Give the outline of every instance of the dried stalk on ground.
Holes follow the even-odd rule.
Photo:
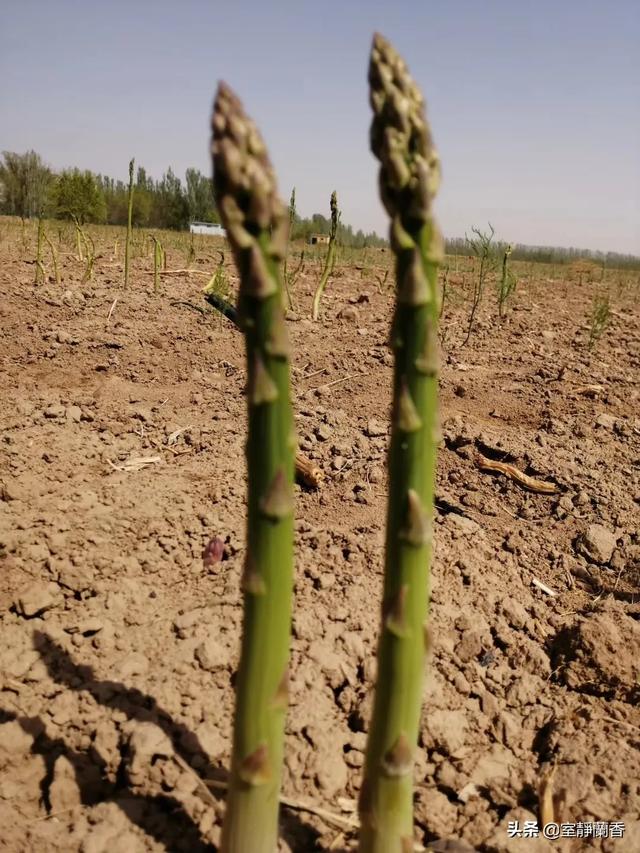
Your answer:
[[[474,458],[475,465],[482,471],[494,472],[503,474],[516,483],[526,489],[530,491],[542,494],[556,494],[559,490],[555,483],[538,480],[525,474],[514,466],[510,464],[492,460],[485,457],[478,452]]]

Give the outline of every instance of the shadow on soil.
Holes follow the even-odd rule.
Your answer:
[[[126,762],[121,763],[115,782],[105,780],[100,768],[89,754],[72,749],[62,738],[53,739],[45,734],[45,726],[40,717],[23,717],[0,709],[0,721],[17,720],[22,729],[34,738],[32,753],[44,756],[46,774],[42,784],[42,800],[48,812],[52,810],[49,795],[55,761],[64,755],[73,767],[83,805],[94,805],[100,802],[113,802],[122,810],[129,820],[169,850],[193,853],[215,853],[217,848],[205,836],[178,800],[170,795],[139,795],[130,789],[124,767]],[[34,632],[34,644],[51,677],[56,683],[74,691],[88,691],[100,705],[122,712],[129,720],[154,723],[170,739],[176,754],[189,768],[194,754],[202,756],[205,762],[198,774],[202,787],[205,780],[224,781],[227,775],[224,769],[209,762],[204,749],[193,732],[173,719],[150,695],[115,681],[96,679],[90,666],[75,663],[71,656],[46,634]],[[292,851],[313,851],[318,833],[295,814],[283,811],[281,833]],[[213,789],[209,801],[219,815],[223,809],[224,792]]]

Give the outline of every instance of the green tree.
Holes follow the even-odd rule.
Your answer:
[[[35,151],[31,150],[23,154],[7,151],[3,151],[3,160],[0,164],[0,207],[3,213],[27,218],[39,216],[45,212],[48,206],[49,194],[53,178],[52,172],[43,162],[40,156]]]
[[[153,180],[148,176],[144,167],[139,166],[137,170],[133,203],[133,212],[132,216],[133,224],[138,227],[148,225],[152,219],[153,199],[153,190],[154,192]]]
[[[190,221],[197,221],[218,222],[211,180],[196,169],[188,168],[185,175],[186,183],[186,194]]]
[[[153,197],[149,190],[136,188],[133,199],[132,224],[137,227],[147,226],[151,218],[153,203]]]
[[[180,180],[174,173],[170,167],[155,188],[153,211],[151,225],[162,228],[170,228],[180,230],[187,228],[189,220],[189,208],[188,201]]]
[[[75,218],[81,223],[91,222],[98,223],[107,222],[107,207],[103,190],[96,177],[89,171],[82,171],[75,169],[63,171],[57,178],[54,190],[55,208],[56,215],[60,218],[67,219]]]
[[[121,225],[126,223],[127,215],[127,208],[126,189],[122,181],[117,181],[106,176],[98,175],[96,180],[102,192],[105,201],[106,211],[106,223],[114,225]]]
[[[147,177],[146,169],[142,166],[138,166],[136,177],[136,192],[139,192],[141,190],[153,191],[153,182],[151,178]]]

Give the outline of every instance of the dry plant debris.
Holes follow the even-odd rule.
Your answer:
[[[513,465],[489,459],[481,454],[477,452],[474,457],[474,463],[481,471],[493,472],[503,474],[517,484],[530,491],[541,494],[554,494],[558,493],[559,489],[557,485],[550,482],[542,481],[525,474]]]

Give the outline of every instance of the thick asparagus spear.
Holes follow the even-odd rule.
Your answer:
[[[278,806],[282,767],[293,578],[293,476],[295,440],[290,394],[289,348],[283,313],[280,263],[284,255],[287,233],[286,209],[276,194],[275,178],[262,138],[233,92],[223,83],[219,85],[212,118],[214,183],[216,199],[240,275],[239,322],[245,334],[248,371],[248,500],[247,555],[243,579],[244,601],[244,625],[237,691],[231,778],[221,848],[224,853],[274,853],[277,844]]]
[[[397,294],[391,341],[395,354],[393,389],[393,421],[389,457],[389,491],[383,609],[378,654],[378,678],[359,807],[361,822],[360,853],[404,853],[413,849],[413,767],[419,727],[425,655],[425,621],[427,616],[429,571],[431,557],[435,466],[438,440],[437,269],[442,257],[442,242],[430,208],[439,183],[439,162],[425,117],[424,102],[402,59],[382,36],[374,36],[369,69],[370,101],[373,111],[370,141],[373,152],[380,162],[379,185],[382,201],[391,218],[390,237],[396,260]]]

